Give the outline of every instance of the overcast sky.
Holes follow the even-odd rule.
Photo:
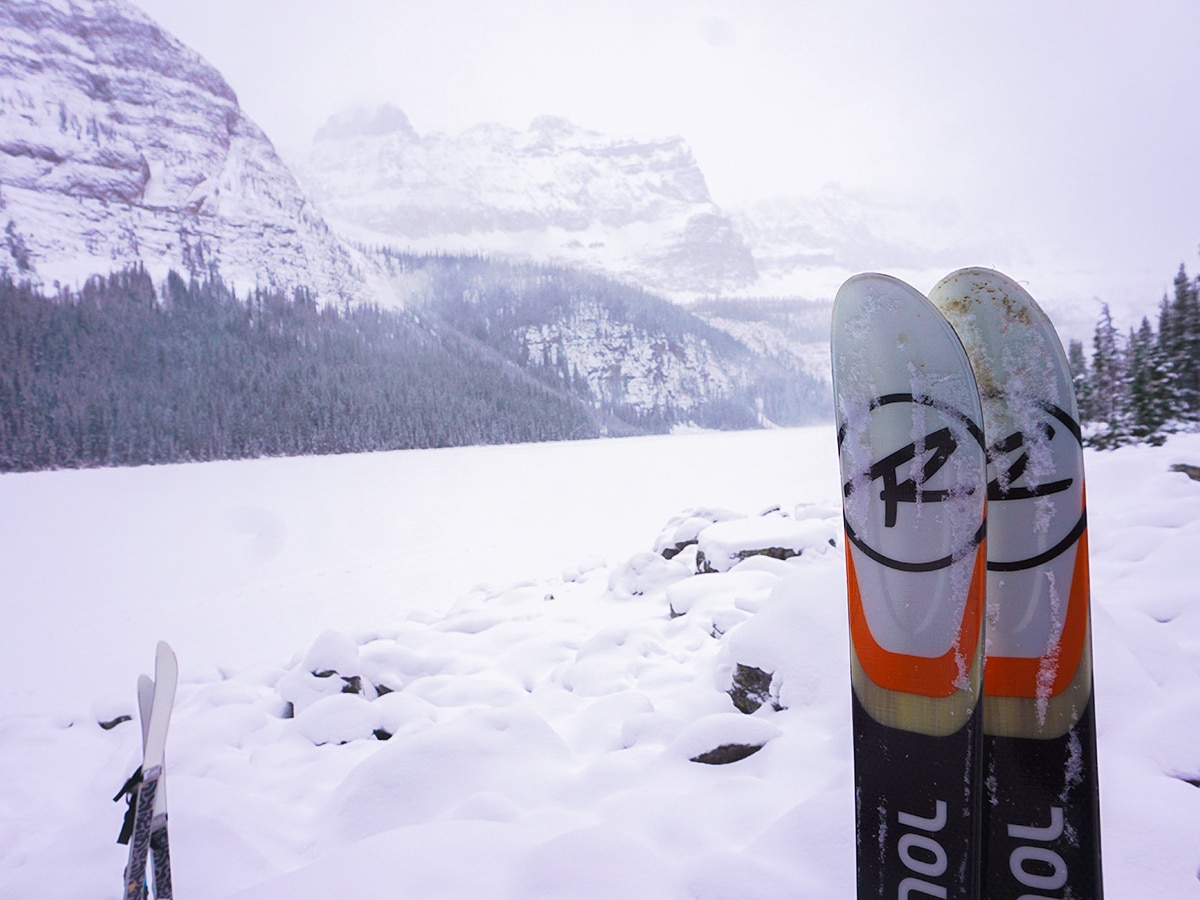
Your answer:
[[[888,204],[937,204],[970,246],[994,246],[994,259],[963,259],[963,263],[1029,268],[1009,274],[1046,279],[1066,295],[1153,307],[1181,261],[1200,270],[1200,119],[1193,105],[1200,86],[1200,4],[1186,0],[994,2],[990,3],[821,0],[194,0],[135,0],[143,9],[220,69],[249,113],[285,153],[294,156],[329,115],[349,105],[391,102],[404,109],[418,132],[458,131],[485,120],[523,129],[538,114],[562,115],[589,129],[643,138],[681,135],[690,143],[717,203],[726,207],[770,196],[814,192],[830,181]]]

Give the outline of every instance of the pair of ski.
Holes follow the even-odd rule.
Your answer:
[[[859,898],[985,898],[989,900],[1100,900],[1102,893],[1082,444],[1071,372],[1051,322],[1022,287],[991,269],[963,269],[942,280],[927,297],[901,281],[876,273],[851,277],[837,294],[833,315],[832,360],[845,526],[851,646]]]
[[[149,895],[148,876],[148,860],[152,856],[154,896],[158,900],[168,900],[173,897],[168,841],[164,757],[168,725],[176,691],[178,670],[176,656],[166,642],[158,642],[156,654],[155,680],[143,675],[138,679],[138,701],[142,733],[143,763],[115,799],[127,794],[130,798],[130,811],[118,842],[129,844],[129,856],[124,875],[124,900],[145,900]]]

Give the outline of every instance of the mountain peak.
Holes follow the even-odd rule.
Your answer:
[[[563,144],[580,144],[582,138],[605,141],[605,136],[582,128],[566,117],[554,115],[541,115],[531,121],[527,134],[531,138],[533,146],[544,149]]]
[[[405,138],[416,141],[420,139],[418,132],[414,129],[404,111],[393,104],[384,104],[372,109],[360,105],[331,115],[314,136],[314,141],[344,140],[359,137],[379,137],[392,134],[398,134]]]
[[[390,111],[349,110],[334,117],[318,136],[302,172],[316,201],[335,224],[365,243],[386,243],[422,251],[485,252],[573,264],[626,276],[649,289],[674,293],[710,293],[754,282],[756,272],[750,250],[711,198],[702,171],[683,138],[647,139],[613,136],[583,128],[563,116],[543,115],[532,120],[526,132],[495,123],[479,123],[457,134],[432,133],[420,138],[394,106]],[[389,127],[407,129],[411,140],[395,141]]]
[[[67,285],[139,262],[159,277],[170,267],[202,276],[215,271],[240,289],[307,287],[329,297],[361,297],[367,290],[350,254],[316,213],[260,128],[243,113],[232,89],[214,67],[124,0],[4,0],[0,5],[0,230],[7,236],[0,246],[0,271],[11,270],[47,285],[58,280]]]

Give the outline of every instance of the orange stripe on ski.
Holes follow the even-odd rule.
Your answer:
[[[989,696],[1035,698],[1039,696],[1039,678],[1043,678],[1041,696],[1053,697],[1065,690],[1073,681],[1084,651],[1087,632],[1090,584],[1087,535],[1086,528],[1076,544],[1076,556],[1063,629],[1055,646],[1041,657],[1027,658],[988,656],[985,661],[984,693]],[[1053,677],[1047,677],[1052,670]]]
[[[978,648],[986,585],[986,542],[982,542],[978,548],[961,624],[957,636],[946,653],[938,657],[924,657],[887,651],[875,641],[867,622],[851,552],[851,544],[847,540],[846,553],[850,631],[856,654],[864,672],[877,686],[900,692],[938,698],[949,697],[964,686],[963,680],[973,661]]]

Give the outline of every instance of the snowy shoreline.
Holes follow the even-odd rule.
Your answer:
[[[854,890],[853,810],[843,564],[824,532],[837,533],[838,482],[832,430],[823,428],[26,475],[0,476],[0,551],[10,620],[0,639],[11,685],[0,705],[0,897],[117,897],[125,850],[114,843],[121,811],[108,800],[136,763],[136,725],[98,726],[135,710],[135,676],[151,667],[154,640],[169,639],[181,657],[181,684],[168,750],[175,883],[190,897],[416,896],[421,897],[852,897]],[[1189,575],[1200,524],[1200,484],[1169,467],[1200,462],[1200,435],[1177,435],[1165,445],[1087,454],[1106,896],[1200,897],[1200,610]],[[747,515],[706,540],[717,572],[695,575],[695,547],[667,561],[665,525],[698,506]],[[773,673],[770,698],[749,716],[727,694],[737,665]],[[738,533],[792,534],[804,552],[787,560],[733,554]],[[692,761],[723,744],[761,748],[725,766]]]

